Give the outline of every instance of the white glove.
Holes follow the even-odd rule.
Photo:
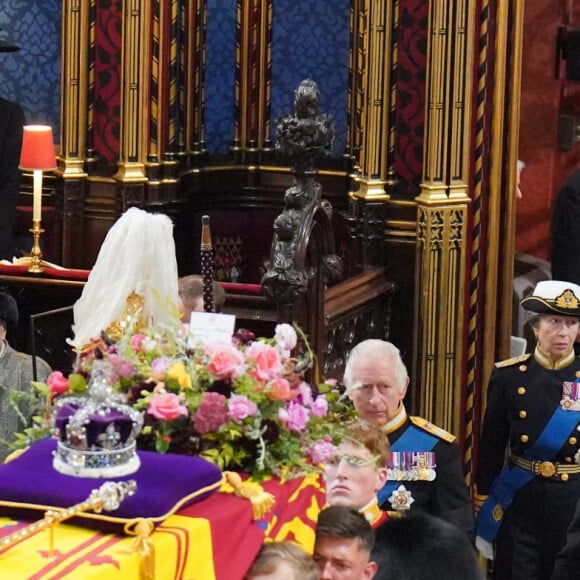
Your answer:
[[[493,545],[479,536],[476,536],[475,544],[478,551],[485,559],[493,561],[494,557]]]

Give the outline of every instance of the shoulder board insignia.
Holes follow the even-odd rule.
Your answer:
[[[426,419],[419,417],[411,416],[410,421],[416,426],[445,441],[449,443],[453,443],[456,439],[456,437],[450,433],[426,420]]]
[[[531,357],[531,353],[527,353],[522,355],[501,361],[497,362],[493,365],[497,368],[503,368],[507,367],[512,366],[521,362],[527,361]]]

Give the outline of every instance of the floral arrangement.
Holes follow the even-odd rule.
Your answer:
[[[312,366],[313,355],[301,330],[286,324],[279,324],[272,339],[256,338],[247,331],[238,331],[231,342],[211,341],[191,347],[184,331],[174,329],[124,335],[115,343],[104,336],[79,354],[74,372],[65,378],[59,371],[51,374],[46,384],[34,384],[46,397],[49,407],[60,395],[85,395],[95,360],[100,360],[99,368],[105,363],[116,392],[124,393],[127,403],[145,413],[144,427],[137,444],[142,449],[199,455],[215,463],[222,469],[247,471],[257,480],[272,474],[285,478],[304,474],[334,454],[344,420],[352,415],[352,409],[331,380],[311,387],[304,379],[305,372]],[[35,425],[18,436],[17,446],[21,447],[50,432],[50,412],[35,418]],[[292,355],[297,349],[303,353],[299,356]]]

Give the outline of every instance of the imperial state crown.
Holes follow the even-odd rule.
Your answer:
[[[123,396],[114,391],[110,378],[110,370],[104,361],[95,361],[94,365],[89,384],[89,397],[75,396],[64,397],[56,401],[53,416],[55,433],[58,438],[57,449],[54,453],[53,467],[61,473],[78,477],[95,478],[111,478],[123,476],[133,473],[139,469],[140,460],[136,450],[136,439],[143,426],[143,414],[123,402]]]

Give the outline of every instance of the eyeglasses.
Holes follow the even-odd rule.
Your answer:
[[[362,458],[347,454],[343,454],[339,455],[338,454],[331,457],[325,464],[326,467],[331,468],[337,468],[342,460],[349,466],[357,469],[371,465],[376,465],[376,464],[380,457],[379,455],[374,456],[369,459]]]

